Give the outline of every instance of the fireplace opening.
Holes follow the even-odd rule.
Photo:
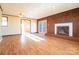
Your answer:
[[[60,35],[71,36],[69,37],[73,36],[73,23],[71,22],[69,23],[59,23],[55,24],[55,35]]]
[[[58,26],[57,29],[57,34],[62,35],[70,36],[69,35],[69,26]]]

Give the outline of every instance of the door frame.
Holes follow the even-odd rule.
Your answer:
[[[22,21],[27,19],[21,19],[21,35],[22,33]],[[30,21],[30,32],[28,33],[31,33],[31,20],[27,20]]]

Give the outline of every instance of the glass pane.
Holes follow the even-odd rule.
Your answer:
[[[2,26],[7,26],[7,17],[2,17]]]

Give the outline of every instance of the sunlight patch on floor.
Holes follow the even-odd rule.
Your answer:
[[[28,37],[33,40],[36,41],[44,41],[45,39],[40,37],[33,34],[27,33],[25,33],[26,37]]]
[[[45,39],[36,35],[28,33],[22,33],[21,40],[22,38],[22,42],[24,42],[27,38],[27,37],[31,39],[32,40],[36,41],[36,42],[40,41],[44,41]]]
[[[20,41],[21,45],[25,45],[27,41],[28,38],[24,35],[21,35],[21,37]]]
[[[20,41],[21,45],[24,46],[27,42],[27,40],[32,40],[36,42],[46,41],[45,40],[45,39],[33,34],[27,33],[22,33]]]
[[[2,37],[0,37],[0,43],[2,41]]]

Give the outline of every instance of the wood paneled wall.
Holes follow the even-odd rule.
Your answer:
[[[42,20],[47,19],[47,24],[48,22],[47,27],[47,34],[54,34],[54,24],[56,23],[60,23],[73,22],[73,37],[79,37],[79,8],[75,8],[77,9],[74,9],[60,13],[46,17],[39,19],[38,18],[38,22]]]

